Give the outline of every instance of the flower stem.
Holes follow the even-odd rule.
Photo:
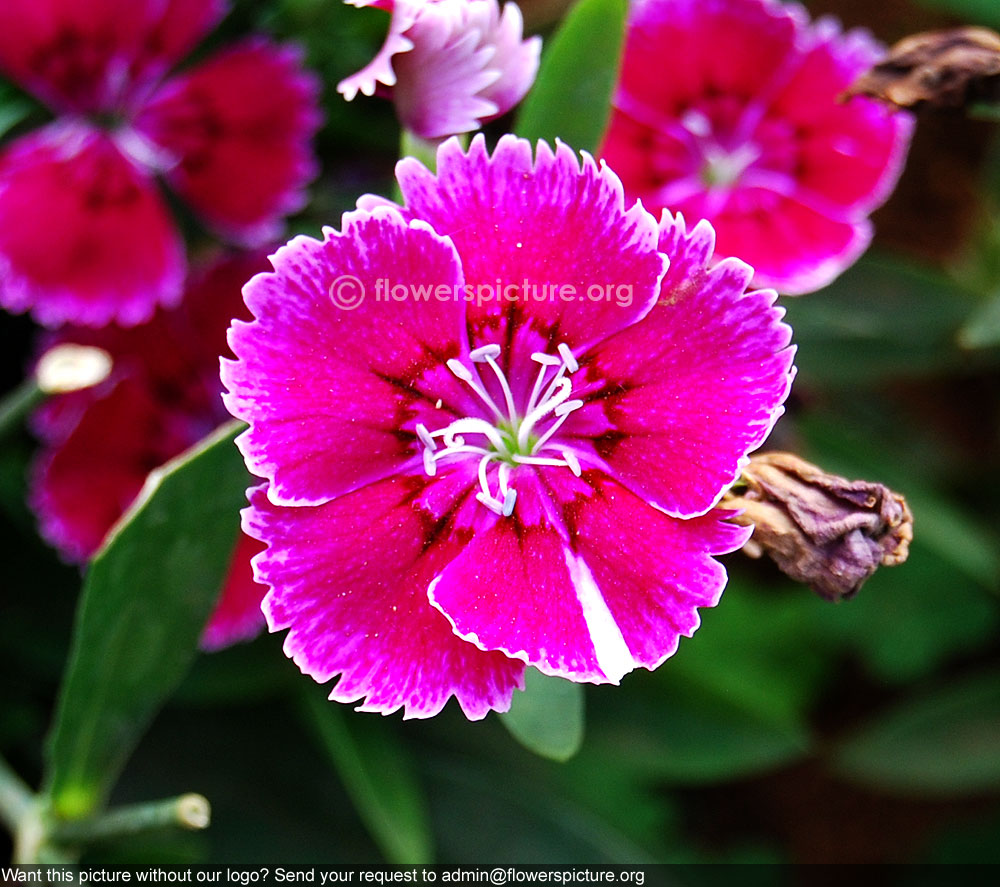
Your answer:
[[[44,394],[34,377],[30,377],[0,401],[0,440],[11,434],[22,425],[25,418],[44,398]]]
[[[186,794],[175,798],[160,801],[143,803],[118,808],[90,819],[57,823],[52,827],[49,837],[51,842],[63,845],[87,844],[102,840],[124,836],[162,827],[177,826],[192,830],[206,829],[210,821],[210,805],[206,798],[198,794]]]
[[[64,343],[52,348],[39,360],[34,373],[0,402],[0,440],[21,426],[26,416],[48,396],[80,390],[100,383],[109,375],[112,365],[110,356],[100,348]]]
[[[425,139],[403,128],[401,133],[400,144],[400,157],[412,156],[421,162],[432,172],[436,172],[436,158],[438,146],[442,143],[440,139]]]
[[[21,780],[4,759],[0,756],[0,818],[11,834],[15,834],[32,804],[33,796],[28,786]]]

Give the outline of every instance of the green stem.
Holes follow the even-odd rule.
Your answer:
[[[432,172],[436,172],[437,150],[445,139],[425,139],[403,128],[400,139],[400,157],[413,157],[419,161]],[[392,200],[402,204],[402,195],[397,181],[393,187]],[[463,149],[467,149],[469,142],[468,133],[459,136]]]
[[[436,172],[436,162],[437,150],[442,141],[441,139],[427,140],[403,128],[401,133],[400,146],[400,157],[410,156],[416,158],[432,172]]]
[[[4,759],[0,756],[0,818],[11,833],[15,834],[23,821],[28,811],[32,805],[33,795],[29,788],[10,767]]]
[[[210,821],[210,804],[203,796],[196,794],[186,794],[178,797],[162,801],[142,803],[119,808],[86,820],[59,822],[52,826],[48,839],[52,843],[63,845],[88,844],[103,840],[125,836],[163,827],[180,827],[193,830],[206,828]]]
[[[30,377],[0,401],[0,440],[12,433],[21,426],[26,416],[44,399],[44,395],[35,378]]]

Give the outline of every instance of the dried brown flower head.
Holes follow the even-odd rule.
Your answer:
[[[968,108],[979,103],[1000,101],[1000,34],[981,26],[918,33],[903,39],[890,48],[887,58],[857,79],[844,94],[845,99],[855,95],[871,96],[900,108],[916,108],[924,105],[937,108]]]
[[[830,600],[851,598],[879,566],[892,566],[905,561],[912,536],[912,515],[903,497],[880,484],[863,481],[852,481],[830,474],[790,453],[771,453],[753,456],[742,476],[747,488],[727,495],[723,507],[743,509],[735,522],[756,527],[743,551],[754,558],[767,553],[783,572]]]

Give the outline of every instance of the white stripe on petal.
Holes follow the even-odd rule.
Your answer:
[[[574,555],[568,549],[564,552],[566,562],[594,648],[598,665],[610,682],[618,684],[623,676],[635,669],[637,665],[624,639],[621,631],[608,607],[591,571],[583,559]]]

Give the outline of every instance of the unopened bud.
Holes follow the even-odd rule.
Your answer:
[[[892,566],[905,561],[912,536],[912,514],[904,498],[881,484],[850,480],[830,474],[790,453],[771,453],[753,456],[743,475],[744,488],[726,495],[722,506],[743,510],[734,522],[754,526],[753,535],[743,551],[753,558],[766,553],[785,574],[807,585],[827,600],[850,599],[879,566]]]
[[[112,368],[112,361],[110,355],[100,348],[69,343],[64,343],[53,347],[40,358],[36,367],[35,374],[38,386],[42,392],[48,395],[67,393],[94,386],[108,377]]]

